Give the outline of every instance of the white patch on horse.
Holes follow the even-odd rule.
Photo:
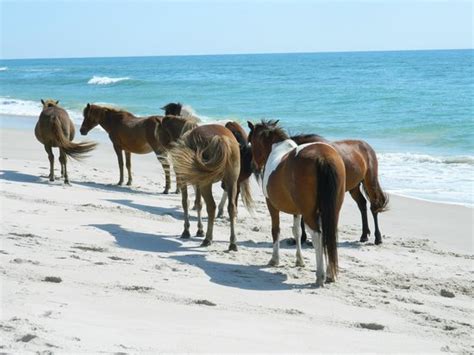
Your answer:
[[[305,226],[311,237],[315,252],[316,260],[316,285],[322,287],[326,279],[325,263],[322,236],[320,232],[313,230],[305,223]]]
[[[321,144],[326,145],[332,147],[332,146],[326,143],[322,142],[310,142],[312,143],[307,143],[299,145],[297,146],[295,155],[296,157],[300,151],[309,146],[317,144]]]
[[[297,147],[297,145],[292,139],[288,139],[281,142],[276,143],[272,145],[272,150],[269,156],[265,165],[263,177],[263,182],[262,186],[264,195],[268,198],[267,187],[270,175],[277,169],[284,155],[285,155]]]

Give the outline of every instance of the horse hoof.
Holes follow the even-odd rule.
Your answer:
[[[216,218],[223,218],[224,213],[222,212],[224,211],[219,211]]]
[[[67,186],[71,186],[70,182],[67,180],[68,181],[64,181],[64,184]]]
[[[325,278],[323,277],[317,277],[316,283],[316,287],[320,287],[320,288],[324,287],[325,282]]]
[[[288,238],[290,239],[287,239],[286,243],[288,243],[286,244],[292,246],[296,245],[296,239],[292,238]]]
[[[169,189],[164,188],[166,189],[163,191],[163,194],[169,194]]]
[[[119,182],[118,181],[117,186],[122,186],[123,182]]]
[[[193,205],[192,207],[192,211],[193,209],[194,211],[197,210],[197,206],[195,205]]]
[[[331,277],[327,277],[325,283],[331,283],[335,282],[335,279]]]
[[[131,186],[132,184],[132,182],[130,181],[126,183],[127,186]]]
[[[295,267],[305,267],[305,264],[303,260],[296,260]]]
[[[184,239],[189,239],[190,237],[190,232],[187,230],[186,230],[182,232],[181,238]]]
[[[375,241],[375,245],[379,245],[382,244],[382,238],[376,238]]]
[[[212,242],[210,240],[206,239],[204,239],[200,246],[202,247],[206,247],[211,245]]]
[[[196,237],[199,238],[203,238],[204,236],[204,231],[202,230],[198,230],[196,234]]]
[[[179,188],[178,190],[177,188],[174,193],[177,194],[181,193],[180,192]]]
[[[234,243],[233,243],[229,245],[228,251],[233,251],[237,252],[238,250],[237,245]]]
[[[313,247],[313,245],[312,241],[308,240],[307,240],[305,244],[308,246]]]
[[[368,241],[368,237],[366,235],[363,235],[362,237],[361,235],[360,242],[367,242]]]
[[[277,266],[279,265],[279,261],[278,259],[274,259],[272,258],[268,263],[269,266]]]

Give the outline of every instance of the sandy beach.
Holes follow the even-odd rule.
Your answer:
[[[219,219],[215,225],[214,244],[207,249],[199,247],[200,239],[181,240],[182,216],[180,195],[162,195],[164,181],[162,169],[153,155],[132,156],[134,183],[132,187],[117,187],[118,169],[112,145],[101,131],[91,138],[102,136],[98,149],[82,162],[69,161],[70,186],[64,186],[62,181],[49,182],[47,178],[49,166],[46,153],[30,131],[1,129],[1,237],[0,241],[1,299],[0,350],[9,353],[45,351],[58,352],[349,352],[429,352],[473,353],[473,209],[463,206],[429,202],[391,195],[390,210],[379,217],[384,244],[358,243],[361,230],[360,216],[355,204],[347,193],[339,226],[339,255],[340,273],[337,282],[322,288],[314,288],[315,257],[313,248],[306,245],[303,251],[306,268],[295,268],[295,249],[281,241],[280,267],[267,267],[271,254],[270,220],[260,188],[254,183],[256,210],[251,216],[240,203],[237,227],[238,252],[227,252],[229,228],[227,219]],[[291,237],[292,216],[282,215],[282,239]],[[221,194],[220,187],[215,185],[216,200]],[[194,210],[191,231],[196,231]]]

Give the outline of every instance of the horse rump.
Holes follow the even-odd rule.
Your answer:
[[[52,128],[52,132],[58,146],[63,150],[65,154],[76,160],[80,160],[86,156],[83,155],[89,152],[96,148],[97,143],[93,142],[85,142],[75,143],[70,141],[65,135],[62,129],[62,126],[59,118],[55,117],[53,121]]]

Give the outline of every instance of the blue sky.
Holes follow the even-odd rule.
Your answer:
[[[296,52],[349,51],[473,48],[472,26],[473,2],[466,0],[433,1],[425,0],[388,0],[342,1],[278,0],[204,1],[194,0],[162,1],[120,1],[104,0],[100,1],[0,0],[1,22],[1,58],[35,58],[206,54]]]

